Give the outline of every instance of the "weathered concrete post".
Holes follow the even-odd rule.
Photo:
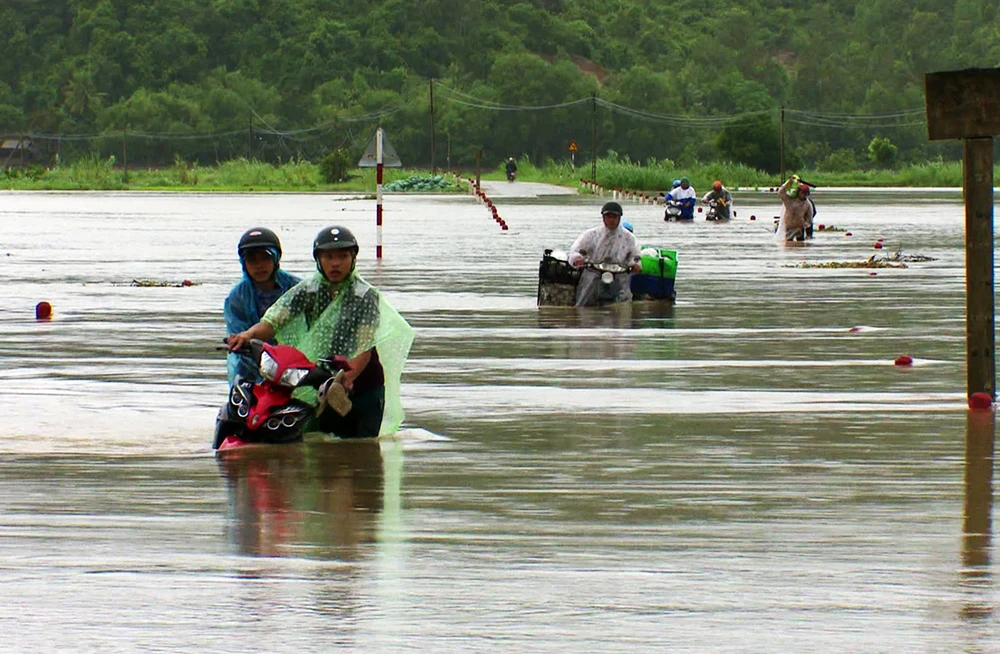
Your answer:
[[[995,367],[993,224],[993,170],[992,137],[1000,134],[1000,68],[927,73],[925,77],[926,110],[929,140],[963,139],[963,186],[965,209],[966,271],[967,391],[969,396],[979,391],[996,398]]]

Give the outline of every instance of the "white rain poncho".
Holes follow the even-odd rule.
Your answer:
[[[380,435],[390,434],[397,431],[404,418],[400,397],[400,377],[413,340],[413,330],[380,293],[354,271],[342,282],[334,285],[318,272],[289,290],[264,314],[263,321],[273,326],[278,343],[295,346],[311,360],[340,355],[351,358],[376,347],[385,377],[385,405]],[[296,390],[294,396],[315,406],[318,400],[316,389],[305,387]]]
[[[635,236],[620,225],[614,229],[609,229],[602,224],[583,232],[574,242],[570,249],[569,260],[571,264],[576,264],[580,258],[590,263],[613,263],[628,267],[640,261],[640,248]],[[586,268],[581,274],[576,293],[576,306],[584,306],[596,304],[601,283],[599,272]],[[621,281],[616,301],[628,301],[632,298],[628,282],[628,274],[616,275],[616,283]]]

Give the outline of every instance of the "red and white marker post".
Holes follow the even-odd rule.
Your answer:
[[[382,241],[383,221],[382,193],[383,179],[383,131],[380,126],[376,132],[376,215],[377,235],[376,258],[381,260],[383,247]]]

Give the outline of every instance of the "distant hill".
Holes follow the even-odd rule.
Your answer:
[[[788,155],[809,165],[837,169],[868,163],[873,138],[888,139],[895,162],[917,161],[958,152],[955,144],[929,144],[923,122],[923,73],[934,70],[1000,66],[1000,11],[997,0],[730,1],[586,0],[370,0],[363,2],[340,0],[6,0],[0,14],[0,136],[31,135],[34,142],[65,157],[91,152],[104,156],[128,143],[129,159],[153,163],[181,158],[206,162],[242,156],[270,159],[318,156],[338,145],[359,153],[376,124],[384,125],[405,164],[428,164],[431,156],[430,101],[434,92],[434,149],[436,162],[470,163],[480,148],[492,162],[510,155],[560,159],[572,139],[582,145],[581,157],[589,157],[595,127],[599,154],[611,151],[636,161],[670,158],[680,163],[728,159],[766,168],[775,166],[782,106]]]

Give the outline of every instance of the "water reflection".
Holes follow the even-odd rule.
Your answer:
[[[537,325],[541,328],[597,328],[612,329],[673,328],[675,305],[668,301],[647,301],[641,302],[622,303],[601,307],[572,307],[546,306],[538,307]]]
[[[993,614],[993,607],[989,598],[991,594],[990,555],[991,542],[992,482],[995,435],[995,417],[992,411],[969,411],[967,419],[965,465],[965,492],[961,584],[969,590],[968,600],[962,605],[962,617],[968,621],[979,622],[990,620]]]
[[[365,546],[375,541],[379,515],[383,507],[384,476],[381,450],[378,441],[319,442],[300,445],[251,447],[228,453],[217,461],[226,480],[229,494],[230,514],[228,529],[231,539],[240,553],[259,556],[293,556],[353,561],[362,557]]]

